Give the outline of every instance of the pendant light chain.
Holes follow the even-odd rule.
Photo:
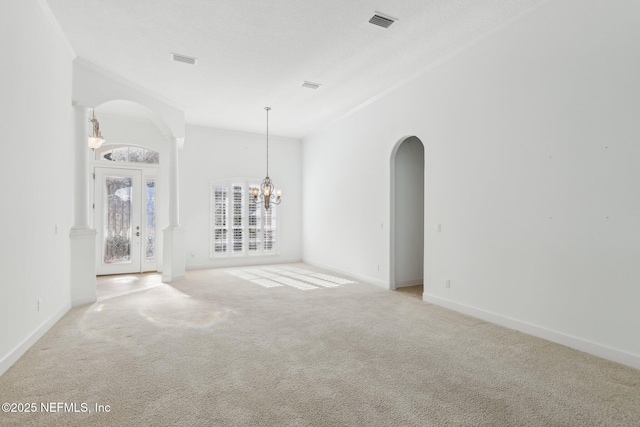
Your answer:
[[[264,204],[265,211],[269,211],[269,209],[272,204],[277,205],[281,202],[281,189],[276,189],[274,184],[269,177],[269,117],[269,113],[270,107],[265,107],[267,124],[266,122],[266,150],[267,148],[266,157],[266,171],[267,173],[259,188],[253,188],[252,193],[255,204]]]
[[[269,166],[269,113],[270,107],[265,107],[266,113],[267,111],[266,118],[267,121],[266,126],[266,132],[267,142],[266,146],[267,150],[266,157],[266,175],[268,178],[269,174],[268,170]]]

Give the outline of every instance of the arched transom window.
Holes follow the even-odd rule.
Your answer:
[[[159,165],[159,153],[153,150],[141,147],[133,146],[108,146],[96,151],[96,159],[117,162],[138,163]]]

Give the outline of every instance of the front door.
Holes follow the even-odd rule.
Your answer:
[[[97,270],[98,275],[129,273],[137,273],[156,270],[155,249],[155,201],[156,179],[141,170],[133,169],[107,168],[95,167],[95,196],[94,223],[98,231]]]

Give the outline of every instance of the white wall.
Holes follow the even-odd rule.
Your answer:
[[[303,236],[305,261],[327,266],[387,287],[389,279],[389,224],[390,158],[392,147],[405,136],[417,135],[425,145],[425,266],[426,299],[519,327],[592,352],[640,367],[640,312],[637,305],[640,300],[640,193],[636,188],[640,178],[640,83],[639,28],[640,3],[632,0],[600,1],[557,0],[544,3],[525,16],[455,55],[408,84],[345,119],[303,140]],[[450,278],[451,288],[443,286]]]
[[[147,108],[154,113],[154,120],[165,136],[183,138],[185,130],[185,114],[183,108],[176,105],[171,101],[156,94],[115,74],[105,70],[82,58],[76,58],[73,65],[73,98],[78,104],[92,108],[115,100],[132,102]]]
[[[269,176],[283,192],[282,202],[278,207],[279,255],[236,257],[209,259],[210,239],[210,182],[227,178],[255,178],[257,183],[263,179],[266,173],[266,135],[227,131],[195,126],[187,126],[184,148],[180,153],[180,208],[181,224],[186,230],[186,262],[187,268],[217,267],[235,265],[292,262],[301,261],[301,145],[299,140],[269,136]]]
[[[70,308],[70,262],[69,231],[73,223],[74,168],[73,133],[73,112],[71,100],[72,52],[38,1],[34,0],[3,2],[0,18],[0,50],[5,54],[0,73],[0,146],[2,161],[1,174],[3,207],[0,211],[0,222],[3,226],[0,248],[2,279],[0,283],[0,375],[4,372],[27,348]],[[38,299],[43,303],[38,312]]]
[[[415,137],[410,137],[403,141],[399,146],[392,160],[395,166],[392,171],[394,184],[393,195],[395,203],[391,220],[394,231],[393,235],[395,252],[392,256],[394,284],[395,288],[423,284],[424,241],[424,148],[421,141]]]

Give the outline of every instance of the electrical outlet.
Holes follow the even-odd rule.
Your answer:
[[[441,224],[438,224],[437,229],[438,232],[441,232],[442,231],[442,227]]]
[[[446,280],[445,284],[445,288],[450,288],[451,286],[451,282],[448,278],[448,280]]]

